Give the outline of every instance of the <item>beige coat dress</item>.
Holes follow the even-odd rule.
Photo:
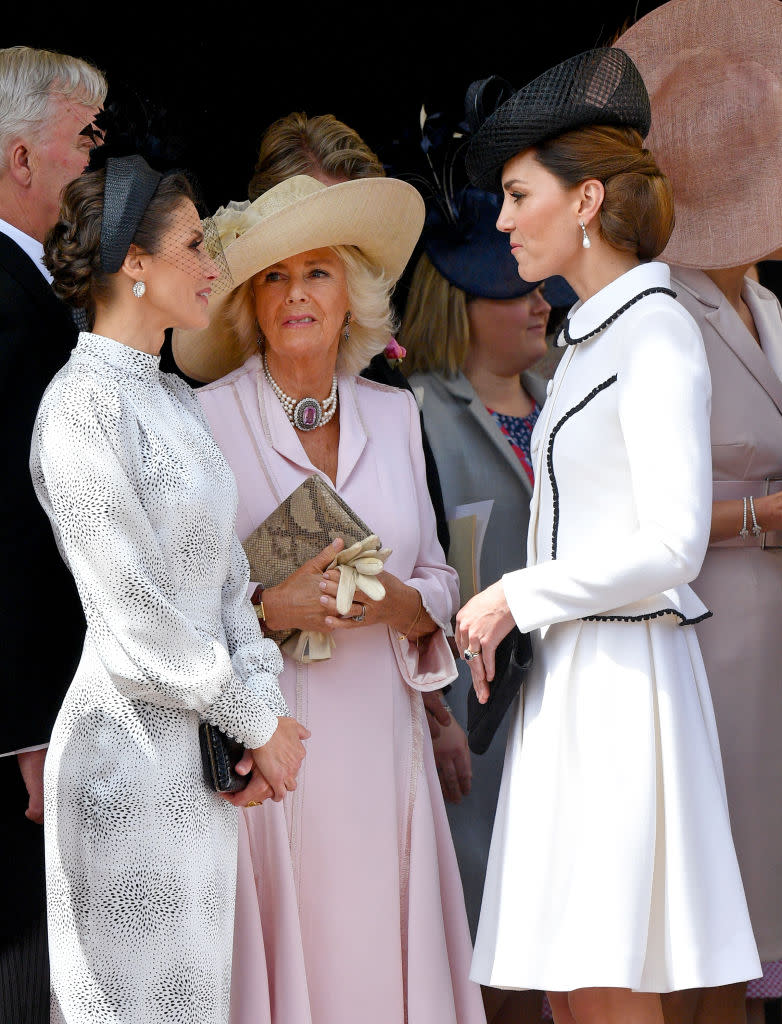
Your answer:
[[[716,714],[734,840],[761,959],[766,962],[782,958],[782,657],[782,548],[761,547],[763,538],[710,545],[701,572],[692,587],[714,615],[696,626]],[[702,271],[674,267],[672,288],[701,328],[712,379],[711,439],[715,501],[764,494],[765,478],[782,476],[782,308],[773,293],[747,278],[742,295],[753,315],[762,346],[754,340],[720,290]],[[765,537],[766,544],[782,544],[782,533]]]

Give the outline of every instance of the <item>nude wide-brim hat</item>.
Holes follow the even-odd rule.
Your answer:
[[[735,268],[765,258],[782,246],[782,4],[777,0],[670,0],[633,24],[615,43],[630,55],[644,79],[651,99],[652,125],[646,143],[673,186],[676,227],[661,258],[672,264],[701,269]]]
[[[392,285],[405,269],[423,228],[425,210],[423,198],[413,186],[399,179],[382,177],[358,179],[327,186],[308,175],[297,175],[285,180],[251,202],[233,203],[217,211],[211,220],[218,233],[231,280],[215,283],[209,302],[210,326],[200,330],[174,330],[172,341],[173,354],[179,368],[192,379],[209,383],[240,367],[255,350],[254,344],[248,349],[242,345],[225,314],[227,302],[237,287],[265,268],[305,251],[340,245],[357,247]]]

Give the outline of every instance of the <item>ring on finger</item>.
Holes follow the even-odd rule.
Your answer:
[[[480,648],[478,650],[474,651],[469,648],[466,648],[462,656],[464,661],[469,662],[480,656],[481,653]]]
[[[360,606],[362,610],[360,614],[351,617],[353,621],[358,622],[364,622],[366,615],[366,604],[361,604]]]

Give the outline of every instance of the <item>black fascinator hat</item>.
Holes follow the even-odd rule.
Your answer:
[[[500,101],[490,113],[486,91],[495,90],[496,78],[476,81],[469,87],[466,100],[466,115],[471,133],[465,160],[467,173],[473,185],[485,189],[497,188],[499,175],[504,164],[519,152],[572,129],[595,124],[633,127],[645,138],[650,129],[651,113],[649,97],[641,75],[628,55],[617,47],[604,47],[586,51],[553,67],[505,99],[500,94]]]
[[[501,200],[496,194],[467,186],[455,198],[456,218],[445,217],[441,206],[433,205],[428,212],[422,237],[426,254],[437,271],[447,280],[470,296],[492,299],[511,299],[524,296],[539,286],[541,282],[527,282],[519,277],[517,262],[510,252],[508,237],[497,229],[496,222],[500,212]],[[577,297],[565,280],[559,277],[551,277],[545,283],[545,297],[552,306],[571,306]]]
[[[540,285],[541,281],[527,282],[519,277],[517,262],[511,253],[507,236],[496,227],[502,201],[497,194],[469,186],[465,172],[464,154],[471,137],[468,121],[443,111],[430,114],[422,107],[419,118],[420,137],[399,161],[407,168],[418,165],[419,170],[406,169],[398,174],[419,188],[428,209],[419,246],[439,274],[470,297],[505,300],[523,297]],[[553,277],[545,281],[545,296],[552,306],[566,307],[573,304],[578,298],[563,278]],[[494,106],[513,93],[512,87],[503,78],[486,79],[478,104]]]

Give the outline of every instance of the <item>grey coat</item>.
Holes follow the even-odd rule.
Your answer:
[[[463,373],[452,379],[438,373],[418,373],[409,379],[422,413],[439,474],[446,508],[492,498],[494,503],[483,545],[480,569],[482,588],[498,580],[504,573],[525,566],[530,502],[532,491],[531,483],[509,442]],[[507,736],[507,718],[484,755],[473,756],[472,792],[459,804],[446,804],[463,883],[470,927],[474,938],[478,918]],[[459,662],[459,675],[448,698],[453,713],[462,726],[466,726],[466,700],[471,678],[465,663]],[[542,406],[546,396],[546,381],[528,372],[521,377],[525,390]]]
[[[455,505],[492,498],[494,505],[484,542],[480,570],[482,588],[498,580],[504,573],[524,566],[526,561],[527,530],[532,486],[512,447],[464,375],[448,378],[438,373],[420,373],[411,375],[409,380],[421,410],[437,465],[446,509]],[[545,380],[527,372],[521,379],[525,389],[542,407],[546,394]]]

